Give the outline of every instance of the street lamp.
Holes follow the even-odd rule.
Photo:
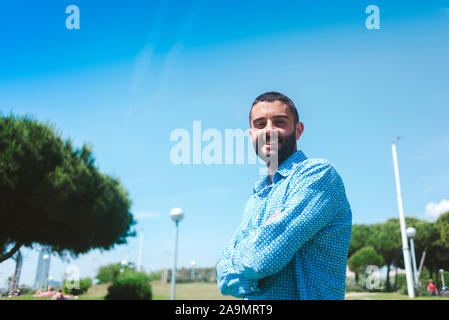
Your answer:
[[[195,261],[191,261],[191,279],[193,282],[195,274],[194,268],[196,263]]]
[[[400,181],[398,165],[397,156],[396,143],[400,138],[395,138],[392,142],[392,150],[395,175],[397,194],[397,198],[399,213],[400,225],[402,241],[402,246],[404,262],[406,272],[406,276],[407,284],[408,294],[410,298],[415,298],[413,283],[413,279],[412,275],[410,257],[410,252],[407,239],[406,231],[406,227],[403,209],[403,205],[400,185]]]
[[[122,267],[120,272],[123,272],[125,268],[125,267],[127,264],[127,260],[123,260],[122,259],[121,264]]]
[[[406,231],[408,239],[409,237],[410,239],[410,244],[411,254],[413,266],[414,276],[415,282],[415,286],[418,286],[418,276],[417,271],[415,254],[414,245],[414,241],[413,239],[416,234],[416,229],[412,227],[408,227]]]
[[[137,271],[141,271],[142,258],[143,244],[143,240],[144,236],[143,229],[140,229],[140,236],[139,251],[138,260]]]
[[[183,209],[179,208],[173,208],[170,212],[170,216],[173,221],[175,222],[175,241],[174,246],[175,244],[174,257],[174,263],[172,272],[171,291],[171,300],[174,300],[175,294],[176,271],[177,256],[178,236],[178,229],[179,222],[183,219],[184,215]]]

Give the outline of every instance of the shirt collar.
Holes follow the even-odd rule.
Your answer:
[[[277,169],[273,177],[273,182],[276,183],[280,178],[276,178],[276,174],[281,175],[279,176],[285,177],[291,174],[296,166],[298,164],[307,159],[304,153],[300,149],[288,157]],[[264,188],[270,184],[270,179],[267,173],[256,180],[255,184],[253,189],[255,193],[260,192]]]

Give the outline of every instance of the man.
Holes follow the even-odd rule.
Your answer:
[[[256,98],[250,111],[250,135],[257,155],[267,163],[267,174],[259,178],[254,185],[253,194],[246,204],[242,221],[217,262],[217,281],[221,294],[248,299],[344,299],[346,274],[347,256],[352,227],[352,216],[342,180],[331,164],[324,159],[308,159],[297,147],[296,142],[302,135],[305,126],[299,120],[298,113],[293,102],[285,95],[275,92],[268,92]]]

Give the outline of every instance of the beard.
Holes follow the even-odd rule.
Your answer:
[[[278,137],[278,142],[280,143],[280,147],[278,143],[272,150],[270,147],[270,151],[273,150],[275,154],[273,155],[266,154],[262,149],[266,142],[268,137],[258,137],[253,144],[257,155],[261,159],[268,164],[277,161],[277,166],[281,165],[287,158],[295,152],[296,142],[296,136],[294,131],[292,134],[282,137]]]

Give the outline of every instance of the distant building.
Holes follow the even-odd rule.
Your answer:
[[[49,278],[49,274],[51,255],[51,251],[46,248],[42,248],[39,254],[39,256],[34,287],[35,289],[46,290],[47,290]]]

